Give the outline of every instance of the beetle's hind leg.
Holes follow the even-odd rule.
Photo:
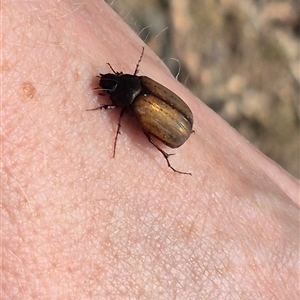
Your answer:
[[[162,149],[153,141],[151,137],[148,133],[144,132],[147,137],[149,141],[158,151],[162,153],[162,154],[166,160],[169,168],[171,168],[174,172],[182,174],[191,175],[192,175],[191,173],[179,171],[172,167],[171,163],[169,161],[169,156],[174,155],[175,154],[170,154],[166,152]]]

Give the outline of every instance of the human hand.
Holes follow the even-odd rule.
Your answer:
[[[298,278],[299,224],[299,183],[248,143],[225,122],[178,83],[154,54],[147,47],[140,66],[140,75],[145,75],[163,84],[180,96],[193,110],[195,132],[181,148],[166,152],[177,153],[169,159],[176,169],[192,172],[192,177],[175,173],[168,168],[162,156],[148,141],[129,116],[124,117],[117,145],[116,159],[111,159],[113,142],[118,118],[118,111],[86,111],[102,103],[107,103],[108,98],[97,95],[93,90],[97,83],[95,75],[110,72],[106,63],[110,62],[116,71],[133,73],[143,44],[104,2],[33,1],[29,2],[8,2],[3,4],[2,77],[3,174],[2,193],[3,261],[3,293],[10,299],[30,298],[95,299],[111,298],[206,299],[296,299],[299,294]]]

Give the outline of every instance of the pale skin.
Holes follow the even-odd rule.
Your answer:
[[[147,46],[138,72],[163,84],[180,96],[194,112],[194,133],[180,149],[163,149],[177,155],[170,157],[171,164],[179,170],[191,172],[192,176],[177,174],[168,168],[163,157],[147,140],[130,116],[124,117],[117,145],[115,160],[111,158],[119,111],[86,111],[101,104],[109,104],[109,99],[94,92],[97,81],[96,74],[110,72],[106,63],[110,62],[116,71],[133,73],[142,48],[143,43],[104,2],[100,1],[52,1],[2,2],[3,27],[2,38],[2,192],[2,294],[5,299],[239,299],[297,299],[299,295],[299,182],[264,156],[173,78],[163,64]]]

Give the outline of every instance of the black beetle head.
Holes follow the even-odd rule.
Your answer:
[[[126,107],[130,105],[135,99],[142,89],[140,79],[138,76],[128,74],[118,73],[115,74],[109,73],[107,74],[101,74],[99,85],[104,92],[110,95],[110,98],[113,104],[118,107]]]

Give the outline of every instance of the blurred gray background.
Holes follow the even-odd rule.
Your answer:
[[[300,63],[300,6],[298,0],[282,1],[250,0],[161,0],[117,0],[106,1],[164,62],[175,76],[178,74],[180,64],[179,80],[204,102],[241,133],[244,137],[296,177],[300,178],[300,137],[299,133],[300,123]]]

